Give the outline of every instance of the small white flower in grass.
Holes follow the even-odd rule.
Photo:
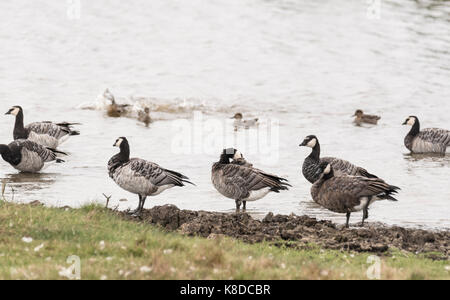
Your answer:
[[[34,252],[39,252],[44,246],[43,242],[42,244],[41,244],[38,246],[34,248]]]
[[[47,257],[46,259],[45,257],[45,261],[47,261],[47,262],[52,260],[52,258],[51,257]]]
[[[100,278],[100,280],[106,280],[109,278],[105,275],[102,275]]]
[[[105,247],[105,243],[103,240],[99,242],[100,251],[101,249],[102,251]]]
[[[252,260],[253,258],[254,257],[250,256],[249,255],[248,260]]]
[[[30,243],[34,240],[30,237],[24,237],[23,236],[22,241],[26,243]]]
[[[176,272],[176,268],[172,267],[171,266],[170,270],[173,274],[174,273]]]
[[[173,250],[171,249],[167,249],[163,250],[163,253],[165,254],[169,254],[173,253]]]
[[[219,269],[215,268],[214,267],[213,272],[215,274],[217,274],[221,271]]]
[[[354,254],[350,254],[350,257],[353,258],[356,256]]]
[[[140,268],[140,272],[143,273],[150,273],[152,270],[152,268],[147,266],[143,266]]]
[[[328,270],[322,270],[320,273],[320,275],[324,277],[329,275],[329,274]]]
[[[118,274],[122,276],[124,273],[124,271],[123,270],[120,270],[119,269]]]
[[[450,265],[446,266],[445,265],[445,270],[448,271],[450,271]]]
[[[286,265],[287,264],[283,263],[279,266],[283,269],[286,269]]]
[[[114,258],[111,257],[108,257],[107,256],[106,261],[110,261]]]
[[[11,222],[10,221],[9,226],[10,228],[14,226],[15,225]]]

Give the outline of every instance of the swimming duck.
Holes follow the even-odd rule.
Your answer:
[[[247,120],[244,120],[243,117],[242,113],[237,113],[230,119],[234,119],[234,125],[235,131],[242,127],[246,129],[248,129],[251,127],[257,126],[258,124],[258,118],[251,119]]]
[[[362,110],[358,109],[359,110],[356,110],[354,115],[353,115],[355,118],[354,123],[359,126],[363,123],[372,124],[376,125],[381,117],[380,116],[364,114]]]
[[[103,97],[109,101],[111,103],[106,106],[106,114],[110,117],[118,118],[119,117],[126,115],[130,106],[129,104],[117,104],[114,95],[107,88],[103,94]]]
[[[138,120],[143,123],[144,123],[147,128],[152,121],[152,120],[150,116],[150,109],[149,107],[145,107],[143,111],[141,109],[138,113]]]
[[[450,151],[450,132],[449,130],[434,128],[427,128],[420,131],[420,122],[416,116],[410,116],[404,121],[403,125],[409,125],[413,127],[411,129],[404,139],[404,143],[407,149],[408,149],[413,153],[437,153],[444,154]]]

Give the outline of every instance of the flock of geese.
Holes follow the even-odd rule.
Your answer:
[[[312,148],[311,154],[303,161],[302,172],[305,178],[312,184],[311,191],[312,198],[316,203],[333,212],[347,214],[346,227],[349,227],[350,213],[363,211],[362,226],[368,217],[368,209],[373,202],[383,200],[397,201],[394,197],[400,189],[396,186],[388,184],[384,180],[362,168],[342,159],[331,157],[320,157],[320,144],[317,136],[309,135],[298,145]],[[81,133],[72,128],[80,123],[35,122],[24,126],[24,110],[19,106],[14,106],[5,114],[15,116],[15,124],[13,132],[14,141],[7,145],[0,145],[0,152],[2,159],[21,172],[39,172],[50,163],[60,163],[64,162],[60,157],[67,154],[56,149],[71,136],[76,136]],[[256,168],[245,160],[241,152],[232,147],[221,151],[219,160],[212,165],[211,178],[213,186],[220,194],[235,201],[237,213],[241,207],[245,210],[247,201],[257,201],[272,192],[277,193],[288,190],[291,186],[286,179]],[[109,176],[123,189],[139,196],[139,206],[131,213],[137,217],[141,214],[147,197],[157,195],[175,186],[181,187],[192,183],[189,178],[179,172],[163,168],[157,164],[140,158],[130,158],[130,146],[126,137],[119,137],[113,145],[121,150],[109,160],[107,165]],[[413,153],[435,153],[444,154],[450,150],[450,131],[436,128],[420,129],[419,119],[415,116],[409,116],[403,124],[412,126],[404,141],[405,146]],[[356,126],[363,123],[376,124],[381,117],[364,114],[360,109],[354,113]],[[258,119],[244,120],[239,113],[234,116],[235,128],[256,126]]]

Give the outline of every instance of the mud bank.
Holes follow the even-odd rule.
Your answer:
[[[276,245],[284,245],[300,249],[307,248],[314,244],[326,249],[345,250],[360,252],[368,252],[380,254],[387,254],[389,249],[395,248],[416,254],[425,253],[432,259],[448,259],[450,251],[450,231],[435,232],[418,229],[408,229],[394,226],[390,227],[379,224],[368,224],[363,228],[357,228],[343,229],[330,221],[322,221],[306,216],[267,214],[263,220],[256,220],[246,213],[234,214],[200,211],[181,210],[171,204],[163,206],[156,206],[143,212],[140,218],[132,217],[126,212],[114,212],[124,219],[159,225],[168,230],[175,231],[191,236],[200,236],[211,239],[218,238],[224,235],[242,240],[251,243],[266,241],[272,242]]]

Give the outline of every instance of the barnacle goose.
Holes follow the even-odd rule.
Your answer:
[[[304,146],[312,148],[312,151],[308,157],[304,161],[302,168],[302,172],[305,178],[311,183],[313,183],[319,179],[321,172],[320,167],[320,163],[323,162],[331,163],[333,167],[335,175],[339,176],[344,174],[349,175],[361,176],[369,178],[376,178],[378,177],[370,173],[365,169],[357,166],[345,160],[337,158],[331,157],[326,157],[320,158],[320,145],[318,139],[315,135],[308,135],[299,146]]]
[[[49,148],[55,149],[64,142],[71,136],[79,135],[80,133],[71,129],[73,125],[79,125],[79,123],[69,123],[65,122],[61,123],[43,122],[35,122],[24,126],[24,115],[22,107],[18,106],[13,106],[6,114],[15,116],[15,124],[13,132],[13,136],[14,140],[21,139],[27,139]]]
[[[264,197],[270,192],[274,192],[278,193],[282,190],[288,190],[289,185],[286,179],[267,173],[255,168],[237,164],[231,163],[229,159],[238,159],[240,154],[236,149],[230,148],[223,150],[220,156],[220,160],[212,165],[212,182],[217,191],[225,197],[235,200],[236,206],[236,211],[239,211],[242,203],[245,211],[247,201],[255,201]]]
[[[237,113],[230,119],[234,119],[234,125],[235,131],[242,127],[246,129],[248,129],[251,127],[257,126],[258,124],[258,118],[257,118],[245,120],[244,121],[242,113]]]
[[[407,149],[409,149],[413,153],[439,153],[444,154],[450,151],[450,131],[445,129],[431,128],[420,130],[420,122],[416,116],[410,116],[404,121],[403,125],[409,125],[413,127],[411,129],[404,139],[404,143]]]
[[[372,124],[377,124],[379,119],[381,119],[381,117],[376,115],[372,115],[364,114],[362,110],[361,109],[357,109],[359,110],[356,110],[353,116],[354,117],[355,117],[354,123],[359,126],[363,123]]]
[[[358,176],[350,176],[346,175],[340,176],[334,176],[332,164],[326,162],[322,162],[319,167],[321,174],[319,179],[315,182],[311,188],[311,194],[313,199],[316,203],[329,210],[338,213],[346,213],[346,228],[348,228],[350,216],[352,212],[363,211],[362,226],[364,225],[364,221],[368,218],[368,208],[373,202],[383,200],[398,201],[392,195],[397,193],[400,188],[388,184],[380,178],[369,178]]]
[[[53,149],[45,147],[29,140],[21,139],[17,139],[8,145],[0,144],[0,153],[4,161],[8,162],[13,167],[21,172],[34,173],[41,171],[45,165],[51,162],[61,163],[65,161],[57,158],[57,154],[67,155],[63,152],[57,151]]]
[[[120,152],[112,157],[108,163],[108,168],[109,176],[122,188],[139,196],[139,204],[137,208],[133,213],[138,216],[141,212],[144,206],[147,196],[155,196],[161,193],[165,190],[177,186],[184,186],[184,183],[194,184],[188,180],[189,178],[177,172],[163,168],[152,162],[137,158],[130,158],[130,149],[128,141],[125,137],[121,137],[116,140],[113,146],[120,148]]]

